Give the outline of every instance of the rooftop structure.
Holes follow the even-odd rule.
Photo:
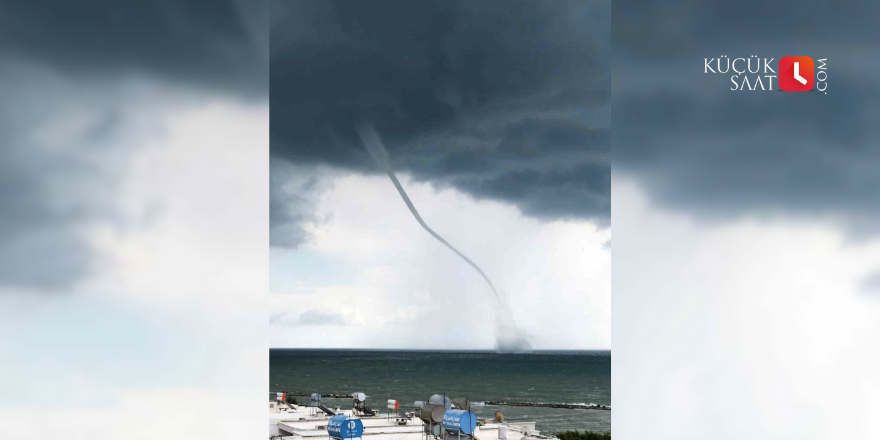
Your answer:
[[[314,407],[284,403],[283,398],[269,402],[269,433],[272,440],[290,439],[297,440],[332,440],[327,428],[333,414],[339,416],[347,416],[353,419],[359,419],[363,426],[362,439],[367,440],[486,440],[504,439],[509,440],[552,439],[556,438],[541,435],[535,428],[535,422],[506,423],[502,416],[495,420],[478,420],[476,428],[465,428],[458,431],[440,428],[433,423],[431,415],[420,417],[421,409],[410,412],[404,412],[397,409],[400,404],[389,402],[389,407],[395,407],[386,412],[370,411],[375,415],[365,415],[357,406],[358,401],[363,402],[363,396],[355,396],[355,408],[328,408],[330,411],[315,411]],[[466,407],[457,410],[453,408],[449,414],[461,416],[461,412],[469,412]]]

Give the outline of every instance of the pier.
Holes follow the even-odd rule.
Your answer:
[[[543,407],[563,409],[578,409],[601,410],[610,410],[610,407],[603,405],[593,404],[595,405],[571,404],[538,403],[532,402],[515,402],[493,401],[488,401],[484,404],[488,406],[493,406],[497,405],[504,406],[533,407]]]

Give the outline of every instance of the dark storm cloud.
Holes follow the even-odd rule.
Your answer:
[[[0,280],[0,290],[67,291],[94,268],[97,254],[86,234],[96,225],[119,224],[117,192],[124,168],[139,140],[120,134],[130,128],[129,118],[140,111],[121,91],[127,78],[144,79],[157,89],[196,89],[205,93],[229,95],[244,99],[265,98],[268,84],[268,1],[51,1],[0,2],[0,126]]]
[[[469,179],[465,178],[453,180],[457,187],[465,191],[479,196],[508,201],[517,204],[523,213],[538,218],[588,218],[595,219],[603,226],[607,226],[607,215],[610,210],[610,170],[607,164],[585,163],[571,169],[542,172],[531,170],[525,170],[504,172],[490,178],[482,179]]]
[[[269,208],[270,218],[270,242],[275,244],[279,247],[296,247],[300,244],[309,240],[310,235],[304,228],[305,223],[312,220],[310,211],[311,205],[308,199],[298,194],[298,192],[311,192],[317,181],[317,177],[313,176],[304,183],[299,185],[298,191],[289,191],[284,188],[283,182],[279,182],[281,175],[290,174],[296,172],[294,168],[285,164],[276,162],[270,165],[274,168],[283,168],[279,170],[272,169],[270,173],[270,204]]]
[[[267,51],[268,1],[247,1],[243,0],[203,2],[196,0],[140,0],[118,1],[86,0],[82,1],[34,0],[21,2],[3,2],[0,6],[0,53],[4,58],[27,60],[74,77],[90,80],[97,78],[115,79],[121,76],[143,76],[216,90],[265,94],[268,76],[266,57]]]
[[[287,194],[285,198],[277,195],[278,190],[273,187],[270,190],[270,242],[279,247],[295,247],[309,240],[310,235],[301,225],[306,219],[304,215],[293,212],[292,206],[296,206],[302,203],[302,198],[292,194]]]
[[[20,288],[42,290],[64,289],[87,273],[93,265],[94,256],[83,227],[92,219],[114,217],[107,205],[107,189],[117,183],[99,163],[102,156],[111,156],[110,152],[98,146],[113,140],[116,133],[103,127],[108,119],[124,118],[111,109],[98,107],[84,111],[77,117],[87,119],[75,129],[67,129],[63,139],[51,139],[58,125],[50,122],[55,114],[52,107],[66,98],[52,97],[25,96],[28,87],[20,87],[21,78],[4,69],[0,69],[0,92],[6,100],[0,104],[0,144],[3,158],[0,162],[0,280],[0,288]],[[61,93],[60,89],[46,84],[42,90],[48,93]],[[113,124],[123,125],[122,120]]]
[[[863,1],[805,8],[795,1],[716,3],[625,1],[614,12],[621,26],[615,26],[615,63],[622,76],[615,89],[615,166],[640,178],[653,198],[706,219],[724,219],[757,213],[784,214],[806,219],[831,219],[853,232],[877,233],[880,222],[880,134],[878,127],[880,88],[869,72],[876,68],[876,38],[864,38],[873,33],[880,3]],[[778,91],[778,78],[774,79],[774,91],[732,91],[732,73],[704,73],[704,59],[723,56],[730,58],[755,56],[776,59],[769,64],[776,71],[779,58],[795,54],[827,59],[828,92],[790,93]]]
[[[274,1],[271,37],[271,131],[273,160],[301,164],[326,164],[358,172],[377,171],[354,131],[358,122],[370,121],[383,138],[397,172],[409,172],[417,179],[455,187],[473,195],[515,203],[525,214],[543,218],[582,218],[607,224],[610,193],[604,178],[610,165],[602,153],[610,150],[609,65],[610,4],[606,2],[475,2],[453,1],[414,2]]]
[[[67,206],[47,194],[51,192],[50,179],[35,179],[46,166],[24,157],[25,151],[3,148],[4,159],[0,161],[0,250],[0,287],[29,287],[41,289],[64,287],[66,283],[76,279],[88,270],[91,263],[89,249],[84,237],[76,230],[77,226],[93,207],[87,205]],[[59,170],[68,175],[76,172],[75,167]],[[0,123],[0,133],[9,132]],[[0,134],[0,142],[5,142],[6,135]]]
[[[291,249],[311,240],[312,234],[307,230],[307,226],[325,224],[332,219],[332,213],[325,216],[318,215],[315,211],[316,201],[324,192],[332,187],[332,179],[338,174],[321,167],[297,166],[284,161],[271,161],[270,166],[270,243],[275,247]]]

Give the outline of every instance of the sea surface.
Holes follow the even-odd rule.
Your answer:
[[[414,401],[427,401],[432,394],[445,394],[451,398],[466,397],[472,401],[472,409],[480,420],[494,417],[495,411],[501,411],[507,421],[537,421],[536,428],[546,434],[567,430],[611,431],[611,411],[533,407],[489,406],[482,403],[488,401],[597,404],[611,406],[611,351],[548,351],[529,354],[501,354],[492,352],[438,351],[322,350],[270,349],[270,392],[278,391],[350,395],[356,391],[367,394],[366,405],[374,410],[385,411],[387,399],[399,400],[401,410],[412,411]],[[351,407],[351,399],[322,398],[323,403],[333,409]],[[308,403],[308,397],[297,397],[298,403]]]

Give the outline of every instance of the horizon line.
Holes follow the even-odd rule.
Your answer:
[[[311,347],[307,348],[297,347],[269,347],[270,350],[326,350],[369,351],[451,351],[474,352],[490,352],[502,354],[526,354],[530,352],[500,352],[494,349],[472,349],[450,348],[359,348],[341,348],[337,347],[333,348]],[[545,349],[539,349],[529,351],[531,352],[558,352],[567,351],[571,352],[584,351],[606,351],[610,352],[611,348],[570,349],[550,348]]]

